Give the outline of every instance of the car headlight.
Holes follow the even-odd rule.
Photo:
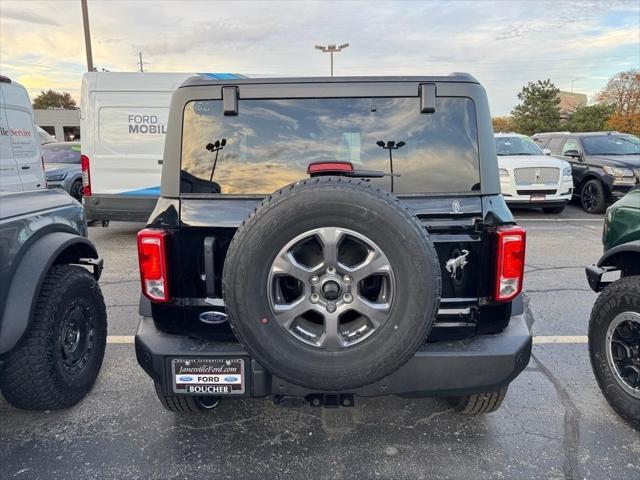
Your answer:
[[[625,168],[613,167],[607,166],[602,166],[603,170],[608,174],[615,177],[634,177],[634,173],[631,169]]]
[[[499,176],[502,177],[509,177],[509,173],[507,169],[500,168],[499,171]]]
[[[571,177],[572,175],[572,170],[570,166],[565,166],[563,170],[563,176],[566,177]]]
[[[47,181],[59,181],[64,179],[67,175],[67,173],[61,173],[59,174],[55,174],[47,175],[46,178]]]

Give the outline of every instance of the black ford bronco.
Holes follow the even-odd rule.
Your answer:
[[[525,321],[521,293],[524,267],[525,231],[517,226],[501,195],[491,121],[485,90],[468,74],[436,77],[301,78],[220,80],[197,76],[186,81],[173,95],[164,154],[161,195],[146,228],[137,234],[142,287],[141,319],[135,341],[137,360],[153,380],[160,402],[172,412],[198,411],[215,407],[221,397],[271,397],[280,405],[351,406],[358,395],[446,396],[464,414],[490,413],[500,406],[510,382],[528,365],[532,339]]]

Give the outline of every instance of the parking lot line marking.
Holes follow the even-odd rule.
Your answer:
[[[516,217],[516,221],[529,221],[552,222],[569,222],[573,221],[593,222],[602,223],[604,220],[604,218],[593,218],[595,219],[587,218],[568,218],[570,219],[562,218],[557,219],[543,218],[520,218]]]
[[[563,335],[559,336],[533,336],[533,344],[586,344],[588,340],[588,336],[580,336]],[[107,335],[107,344],[134,344],[134,336],[130,335]]]
[[[133,344],[134,342],[134,336],[130,335],[108,335],[107,338],[107,343],[110,344]]]
[[[559,336],[533,336],[533,344],[585,344],[588,342],[588,338],[586,335],[582,336],[580,335],[576,336],[564,335]]]

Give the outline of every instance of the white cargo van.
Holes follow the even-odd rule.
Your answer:
[[[34,116],[31,103],[26,88],[4,76],[0,76],[0,193],[16,192],[29,190],[44,189],[46,185],[43,169],[39,138],[34,120]]]
[[[172,94],[184,80],[197,74],[193,73],[140,73],[90,72],[83,76],[81,95],[81,144],[85,209],[88,220],[146,221],[154,207],[158,196],[167,120]],[[205,74],[217,78],[239,78],[243,76],[234,74]]]

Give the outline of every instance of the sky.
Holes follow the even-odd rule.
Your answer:
[[[464,71],[477,77],[487,89],[492,115],[507,115],[517,103],[517,92],[529,81],[549,78],[561,89],[588,94],[590,100],[618,72],[640,67],[640,0],[612,1],[435,1],[387,2],[370,0],[365,2],[327,1],[317,2],[130,0],[88,0],[94,66],[112,71],[138,71],[138,52],[142,52],[146,72],[224,72],[284,76],[328,76],[330,55],[314,49],[314,45],[350,43],[349,47],[335,56],[335,76],[388,75],[433,75]],[[87,70],[80,0],[0,0],[0,73],[26,85],[32,98],[45,88],[66,91],[79,101],[82,74]]]

